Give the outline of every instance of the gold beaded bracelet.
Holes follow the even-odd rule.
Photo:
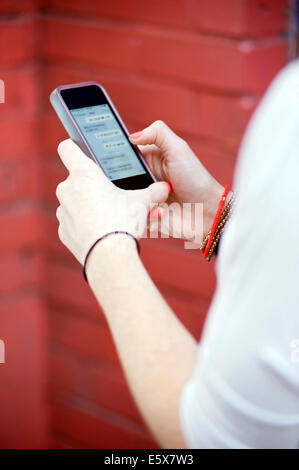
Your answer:
[[[216,229],[214,234],[210,250],[206,259],[209,261],[211,260],[213,256],[217,254],[218,245],[226,224],[232,212],[233,204],[235,199],[233,194],[231,198],[225,207],[222,212]],[[210,236],[212,230],[210,230],[205,237],[200,248],[201,251],[204,252]]]

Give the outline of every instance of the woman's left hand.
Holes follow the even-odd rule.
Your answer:
[[[86,254],[91,245],[99,238],[109,232],[120,230],[129,232],[137,238],[141,237],[146,229],[148,212],[155,206],[167,200],[169,193],[169,184],[162,182],[154,183],[144,190],[123,190],[115,186],[106,176],[103,171],[96,163],[86,156],[72,140],[68,139],[59,144],[58,151],[62,161],[69,172],[69,176],[57,186],[56,194],[60,204],[56,213],[59,223],[58,235],[61,241],[83,265]]]

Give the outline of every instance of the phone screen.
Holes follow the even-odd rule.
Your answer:
[[[90,149],[94,157],[98,162],[109,179],[118,186],[124,189],[137,189],[146,187],[153,183],[153,179],[148,171],[139,155],[137,150],[129,140],[112,106],[100,87],[92,84],[92,85],[81,86],[63,89],[61,91],[61,95],[71,114]]]
[[[104,171],[111,181],[116,180],[146,173],[145,169],[129,142],[127,137],[114,115],[108,104],[99,104],[101,105],[90,106],[82,108],[72,109],[70,111],[85,137],[89,145]]]

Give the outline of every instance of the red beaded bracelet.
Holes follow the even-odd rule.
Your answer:
[[[223,194],[219,203],[218,209],[215,217],[209,237],[208,241],[204,250],[202,253],[205,260],[208,256],[211,247],[215,232],[217,228],[222,211],[228,194],[230,189],[228,183],[225,187]]]

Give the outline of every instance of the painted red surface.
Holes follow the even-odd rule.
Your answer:
[[[73,0],[25,0],[18,2],[3,0],[0,5],[0,77],[6,84],[6,102],[0,105],[0,274],[0,339],[5,342],[6,364],[0,364],[0,447],[155,447],[156,443],[147,431],[128,391],[104,317],[83,280],[80,268],[58,240],[57,234],[55,186],[67,175],[57,159],[56,146],[66,135],[49,105],[48,94],[58,84],[95,79],[106,86],[130,130],[135,132],[156,119],[162,119],[190,143],[200,159],[222,183],[231,182],[237,150],[248,119],[272,77],[287,62],[287,0],[226,0],[224,9],[222,0],[116,0],[112,2]],[[199,338],[215,285],[213,266],[205,263],[197,252],[184,250],[180,242],[173,240],[147,240],[142,243],[142,257],[152,277],[182,321]]]

